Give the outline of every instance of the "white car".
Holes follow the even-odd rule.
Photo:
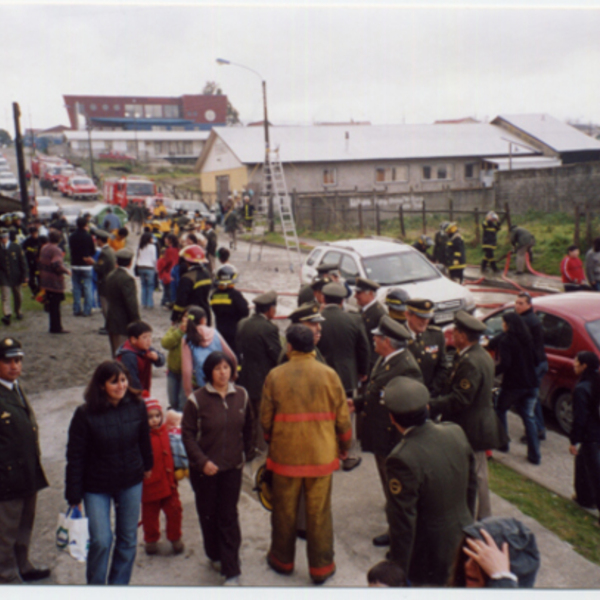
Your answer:
[[[10,172],[2,171],[4,172],[0,172],[0,190],[5,190],[12,191],[18,189],[18,181],[14,175]]]
[[[50,220],[53,214],[59,211],[60,207],[54,201],[50,196],[39,196],[36,198],[37,206],[37,216],[42,220]]]
[[[383,301],[390,288],[403,288],[411,298],[422,298],[432,300],[435,305],[434,323],[442,326],[451,322],[456,312],[461,309],[473,313],[475,309],[475,299],[468,289],[448,279],[424,256],[411,246],[400,242],[364,238],[337,241],[320,245],[311,252],[302,268],[302,283],[311,283],[317,272],[318,265],[329,263],[337,264],[341,275],[349,285],[353,286],[357,277],[365,277],[381,284],[377,294],[379,300]],[[356,301],[353,297],[348,300],[351,305],[355,305]]]

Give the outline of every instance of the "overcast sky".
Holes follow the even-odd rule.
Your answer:
[[[150,3],[131,5],[81,2],[68,5],[49,2],[35,5],[0,3],[0,126],[13,134],[12,101],[20,102],[24,127],[44,128],[68,122],[62,94],[178,95],[200,93],[206,81],[217,80],[245,123],[262,118],[262,99],[259,77],[235,66],[218,66],[214,60],[219,56],[258,70],[268,83],[269,120],[275,124],[307,124],[318,121],[366,120],[376,124],[423,123],[469,116],[488,120],[499,114],[546,112],[558,118],[600,123],[600,0],[580,4],[580,9],[526,9],[481,7],[471,2],[470,7],[435,6],[416,8],[390,2],[373,5],[342,3],[238,3]]]

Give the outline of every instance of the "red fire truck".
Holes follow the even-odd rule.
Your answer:
[[[157,195],[156,186],[153,182],[140,177],[132,176],[119,178],[111,178],[104,181],[104,201],[109,204],[115,204],[120,206],[125,209],[129,202],[135,202],[144,203],[148,197],[152,197]]]

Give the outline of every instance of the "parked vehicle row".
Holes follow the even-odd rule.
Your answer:
[[[84,169],[72,165],[63,159],[48,156],[38,155],[32,159],[32,169],[34,176],[39,178],[42,189],[51,189],[59,191],[65,197],[69,197],[74,199],[93,200],[97,200],[99,196],[99,191],[94,183],[87,175]]]
[[[18,180],[12,172],[9,164],[7,159],[0,152],[0,192],[9,192],[16,191],[19,187]]]

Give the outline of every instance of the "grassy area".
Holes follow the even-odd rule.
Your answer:
[[[489,464],[490,477],[489,484],[492,491],[511,503],[525,514],[531,517],[560,538],[573,546],[574,550],[587,559],[600,565],[600,530],[595,525],[596,517],[577,506],[574,502],[561,497],[528,479],[524,476],[499,463],[492,460]]]
[[[560,275],[560,262],[565,254],[567,246],[573,243],[574,225],[574,218],[572,214],[562,213],[547,213],[531,211],[523,215],[513,215],[512,223],[524,227],[533,233],[536,239],[533,267],[540,272],[553,275]],[[483,257],[483,253],[476,240],[474,219],[470,216],[465,216],[457,219],[466,247],[468,264],[479,265]],[[321,241],[335,241],[359,236],[358,228],[354,227],[344,231],[333,229],[329,231],[312,231],[307,228],[299,229],[298,235]],[[422,233],[422,218],[413,216],[405,219],[406,236],[403,241],[412,244]],[[505,224],[498,236],[498,248],[496,255],[503,265],[507,253],[511,248],[508,237],[508,230]],[[398,218],[381,222],[381,235],[400,239]],[[447,215],[427,215],[427,234],[433,238],[441,222],[447,219]],[[587,251],[585,227],[585,222],[580,222],[581,255]],[[600,235],[600,218],[596,217],[592,224],[592,237]],[[375,229],[365,228],[364,235],[375,235]]]

